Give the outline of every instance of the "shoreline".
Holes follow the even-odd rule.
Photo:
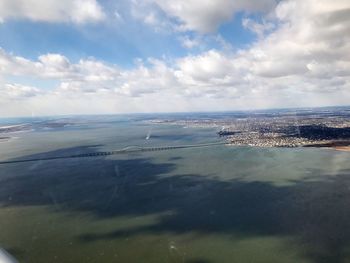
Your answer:
[[[226,145],[229,146],[245,147],[262,148],[312,148],[325,149],[339,151],[346,152],[350,152],[350,145],[338,145],[322,144],[308,145],[288,146],[262,146],[258,145],[240,144],[240,145],[228,142]]]
[[[350,146],[334,146],[336,147],[331,147],[334,149],[338,151],[349,152],[350,152]]]

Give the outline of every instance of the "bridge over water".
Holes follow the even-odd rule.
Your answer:
[[[166,146],[149,147],[135,146],[128,146],[124,148],[118,150],[108,151],[94,152],[72,155],[60,156],[44,157],[40,158],[20,159],[10,160],[4,161],[0,161],[0,165],[3,164],[20,163],[27,162],[42,161],[62,159],[80,158],[89,157],[108,156],[112,155],[125,154],[137,152],[146,152],[157,151],[174,150],[179,149],[194,148],[207,147],[227,144],[227,142],[213,142],[215,143],[197,144],[182,145]]]

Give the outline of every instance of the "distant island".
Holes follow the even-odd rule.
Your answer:
[[[61,129],[67,126],[75,125],[74,120],[68,120],[64,118],[63,119],[45,120],[41,121],[37,121],[25,123],[13,124],[8,124],[0,125],[0,143],[2,142],[6,142],[14,138],[15,135],[19,133],[25,132],[45,130]]]

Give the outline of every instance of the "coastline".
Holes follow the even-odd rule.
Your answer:
[[[338,151],[341,151],[350,152],[350,146],[336,146],[332,148],[336,150]]]

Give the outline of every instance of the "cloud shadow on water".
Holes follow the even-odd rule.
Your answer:
[[[194,231],[198,233],[221,233],[244,237],[255,236],[293,236],[307,247],[307,256],[315,262],[343,262],[346,255],[344,251],[350,246],[350,181],[349,170],[335,176],[322,176],[323,180],[299,180],[287,186],[277,186],[264,182],[246,182],[240,179],[225,181],[216,178],[212,175],[186,174],[168,175],[176,170],[176,164],[170,160],[165,163],[156,163],[151,159],[133,155],[132,159],[87,158],[72,160],[62,160],[42,162],[34,169],[28,169],[31,163],[2,166],[0,181],[0,206],[25,206],[46,205],[55,210],[92,213],[98,218],[110,218],[122,216],[140,216],[164,213],[156,224],[102,233],[87,233],[79,237],[80,242],[91,242],[118,238],[145,233],[160,233],[169,232],[181,234]],[[77,152],[76,148],[65,149],[65,152]],[[23,171],[19,174],[13,174],[19,170]],[[22,158],[30,158],[33,156],[26,156]]]

